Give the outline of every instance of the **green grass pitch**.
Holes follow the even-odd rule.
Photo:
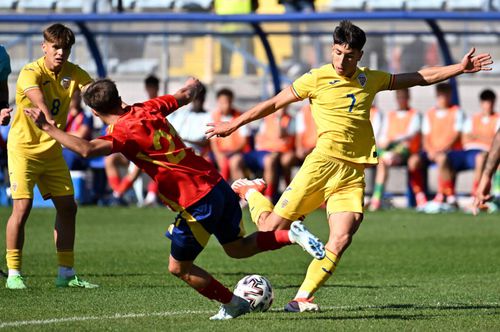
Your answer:
[[[368,214],[351,247],[344,256],[335,274],[316,295],[316,300],[323,310],[319,313],[287,314],[281,309],[295,293],[311,258],[295,246],[263,254],[244,260],[235,260],[226,256],[216,241],[212,240],[196,262],[211,272],[224,284],[232,288],[243,275],[258,273],[269,278],[275,289],[275,299],[271,312],[250,314],[232,321],[212,322],[207,319],[218,310],[218,305],[205,299],[168,273],[167,264],[170,242],[163,235],[175,215],[164,208],[103,208],[83,207],[79,209],[76,253],[76,266],[80,276],[102,286],[95,290],[55,289],[56,263],[52,234],[53,209],[33,210],[27,225],[23,268],[29,289],[25,291],[11,291],[2,287],[5,279],[1,278],[0,299],[0,330],[95,331],[105,330],[239,331],[345,331],[353,330],[398,331],[500,331],[500,215],[483,215],[475,218],[465,214],[424,215],[409,211],[391,211]],[[324,211],[317,211],[308,217],[306,225],[325,241],[328,233]],[[11,209],[0,208],[0,238],[5,238],[5,223]],[[256,229],[247,221],[247,233]]]

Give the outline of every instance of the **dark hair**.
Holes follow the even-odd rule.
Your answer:
[[[204,84],[200,83],[200,88],[198,92],[195,96],[194,99],[196,100],[200,100],[204,102],[206,97],[206,92],[207,92],[206,88]]]
[[[343,20],[335,29],[333,34],[333,38],[334,44],[341,44],[339,45],[347,44],[350,48],[355,49],[361,51],[366,41],[366,37],[365,33],[362,29],[355,25],[351,22],[347,20]]]
[[[56,23],[46,28],[43,32],[44,40],[48,42],[53,43],[60,47],[64,49],[70,49],[75,42],[75,37],[73,31],[64,25],[59,23]]]
[[[436,92],[439,94],[448,94],[452,92],[452,89],[450,84],[448,83],[440,83],[436,85]]]
[[[83,95],[84,102],[90,107],[96,111],[100,113],[111,113],[111,111],[121,106],[122,101],[120,97],[116,86],[114,82],[109,79],[102,79],[91,83],[85,91]]]
[[[144,81],[144,83],[146,86],[150,86],[159,87],[159,83],[160,83],[159,79],[155,76],[153,75],[149,75]]]
[[[484,89],[480,94],[480,100],[483,101],[494,101],[496,100],[496,96],[495,92],[490,89]]]
[[[232,90],[228,88],[222,88],[217,92],[216,97],[219,98],[221,96],[226,96],[231,99],[235,98],[234,97],[234,94]]]

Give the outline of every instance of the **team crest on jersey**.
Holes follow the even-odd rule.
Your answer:
[[[364,88],[367,82],[367,78],[365,74],[360,74],[357,79],[361,86]]]
[[[61,81],[61,84],[64,89],[68,89],[70,86],[71,81],[71,77],[63,77]]]

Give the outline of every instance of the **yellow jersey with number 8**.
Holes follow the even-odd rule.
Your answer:
[[[74,91],[92,82],[92,80],[88,73],[75,64],[67,62],[62,66],[61,70],[57,75],[45,66],[44,56],[36,61],[28,64],[23,67],[19,75],[16,87],[16,103],[17,107],[9,134],[8,139],[8,147],[9,151],[29,156],[35,156],[47,158],[53,157],[61,154],[61,145],[36,126],[33,121],[24,114],[24,109],[34,107],[34,106],[24,92],[34,88],[39,88],[42,92],[46,104],[56,123],[59,128],[64,130],[66,123],[70,102]]]
[[[297,98],[302,99],[308,98],[310,102],[312,115],[316,125],[318,138],[315,150],[325,155],[362,164],[377,164],[378,161],[373,130],[369,119],[371,106],[377,92],[392,89],[393,75],[382,71],[371,70],[367,68],[358,68],[353,76],[349,78],[338,75],[331,63],[316,69],[313,69],[296,80],[291,87],[293,92]]]

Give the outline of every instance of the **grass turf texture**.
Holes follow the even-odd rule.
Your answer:
[[[79,209],[76,253],[77,270],[80,276],[102,286],[96,290],[58,289],[54,287],[56,264],[51,228],[54,213],[52,209],[33,209],[27,226],[23,268],[28,291],[11,291],[4,288],[5,279],[1,277],[0,302],[0,329],[15,330],[164,330],[216,331],[359,330],[459,330],[500,331],[500,222],[498,215],[483,215],[475,218],[465,214],[424,215],[409,211],[396,211],[369,213],[335,274],[316,295],[322,309],[321,313],[288,314],[281,311],[283,307],[295,294],[310,260],[308,255],[295,246],[238,261],[227,257],[216,241],[212,240],[196,262],[211,272],[224,284],[232,288],[243,275],[257,273],[268,277],[275,288],[275,300],[271,312],[250,314],[229,322],[210,322],[207,318],[218,311],[218,305],[205,299],[168,273],[167,264],[170,242],[163,235],[175,215],[163,208],[95,208],[83,207]],[[308,216],[306,225],[325,241],[328,233],[323,210]],[[10,209],[0,208],[0,218],[6,222]],[[256,228],[247,222],[247,234]],[[3,225],[0,229],[0,237],[5,238]]]

